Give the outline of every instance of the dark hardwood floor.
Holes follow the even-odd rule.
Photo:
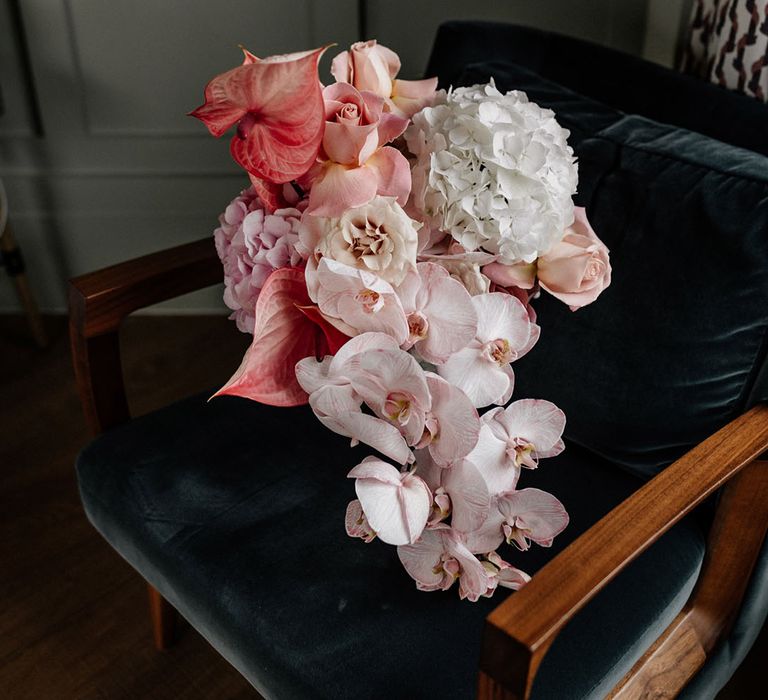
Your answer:
[[[86,520],[79,502],[73,466],[76,453],[88,440],[70,365],[65,318],[48,317],[45,324],[53,339],[45,351],[34,348],[22,318],[0,316],[0,698],[11,700],[94,700],[181,699],[252,700],[260,695],[190,627],[183,627],[179,641],[169,652],[157,653],[153,648],[146,610],[146,588],[139,576],[106,544]],[[189,393],[222,384],[235,369],[249,340],[224,318],[178,318],[141,317],[128,319],[124,333],[124,359],[129,395],[135,413],[142,413]]]
[[[146,593],[143,581],[100,537],[85,519],[79,502],[73,467],[75,456],[88,439],[77,396],[69,358],[65,318],[45,318],[52,344],[44,350],[34,348],[22,317],[0,316],[0,700],[258,700],[259,696],[194,630],[184,626],[178,643],[167,653],[154,652],[146,610]],[[223,317],[141,317],[128,319],[123,334],[124,364],[133,413],[144,413],[187,394],[222,384],[236,368],[249,340]],[[755,699],[768,653],[768,635],[764,632],[753,652],[718,700]]]

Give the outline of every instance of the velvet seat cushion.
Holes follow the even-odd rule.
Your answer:
[[[636,116],[627,116],[577,145],[580,169],[579,197],[596,231],[611,251],[612,282],[596,303],[574,312],[546,293],[535,302],[542,333],[535,350],[515,364],[517,397],[545,397],[562,407],[569,419],[565,435],[612,461],[649,477],[747,409],[754,402],[768,400],[765,366],[768,349],[768,158],[691,132]]]
[[[421,594],[400,565],[394,548],[376,541],[367,545],[344,532],[344,507],[354,496],[353,482],[343,477],[368,451],[349,449],[348,441],[323,428],[308,408],[276,409],[232,397],[207,402],[199,395],[135,420],[99,437],[81,453],[77,466],[81,495],[89,518],[110,544],[171,602],[264,696],[284,700],[295,698],[461,698],[474,697],[483,619],[508,591],[474,604],[459,600],[456,592]],[[704,547],[702,531],[694,520],[687,519],[670,531],[592,602],[566,629],[541,668],[535,691],[536,698],[602,698],[681,608],[699,573]],[[550,490],[562,500],[571,514],[571,524],[550,549],[537,548],[519,555],[509,548],[507,558],[531,574],[636,488],[641,481],[577,446],[569,446],[561,456],[543,462],[537,471],[524,473],[521,484]]]

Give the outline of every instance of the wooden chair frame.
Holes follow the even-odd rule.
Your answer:
[[[768,528],[768,462],[757,458],[768,449],[768,405],[757,405],[688,452],[610,512],[540,570],[523,589],[509,597],[488,616],[484,632],[478,684],[479,700],[524,700],[529,698],[537,669],[556,636],[578,611],[643,551],[704,500],[721,490],[704,564],[694,592],[680,614],[613,690],[610,698],[674,697],[701,667],[720,639],[724,638],[737,613]],[[221,270],[212,239],[208,238],[120,264],[73,279],[70,288],[70,331],[74,368],[85,415],[92,433],[99,433],[130,418],[121,368],[119,331],[122,320],[137,309],[221,282]],[[150,607],[156,647],[165,649],[171,641],[174,609],[150,586]]]

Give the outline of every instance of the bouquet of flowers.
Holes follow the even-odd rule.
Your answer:
[[[346,509],[346,533],[370,543],[375,538],[397,547],[400,561],[422,591],[447,590],[457,579],[460,597],[475,601],[500,586],[517,589],[530,578],[496,551],[505,541],[524,551],[533,543],[547,547],[569,522],[565,509],[553,495],[534,488],[517,488],[521,471],[563,451],[564,413],[547,400],[511,400],[515,384],[512,363],[532,349],[541,333],[531,303],[543,289],[576,309],[593,301],[610,282],[608,251],[572,200],[578,173],[567,135],[550,111],[531,103],[522,92],[499,93],[493,83],[436,92],[436,79],[413,81],[396,79],[401,64],[395,52],[372,41],[356,43],[332,60],[333,84],[320,84],[317,64],[325,49],[260,59],[245,50],[243,64],[213,79],[205,89],[205,103],[192,113],[217,137],[236,125],[230,153],[247,172],[252,184],[227,206],[214,237],[225,275],[225,299],[240,330],[254,335],[240,368],[216,395],[234,395],[277,406],[308,404],[324,426],[376,451],[348,472],[357,494]]]

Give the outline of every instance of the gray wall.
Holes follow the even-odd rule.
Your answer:
[[[6,113],[0,117],[0,172],[11,201],[11,218],[26,258],[32,285],[43,309],[64,311],[66,282],[70,276],[210,234],[220,210],[248,181],[229,158],[227,139],[210,138],[202,125],[184,114],[200,103],[203,85],[210,77],[239,63],[238,43],[261,55],[299,50],[335,40],[342,48],[358,38],[358,2],[350,0],[137,0],[0,0],[0,80]],[[422,72],[437,25],[447,18],[480,18],[525,23],[568,33],[639,54],[665,61],[663,35],[649,42],[645,34],[647,11],[654,9],[653,21],[671,36],[678,30],[666,27],[677,19],[659,0],[481,0],[467,1],[385,0],[367,2],[367,34],[400,53],[406,78]],[[183,312],[222,310],[219,288],[171,302],[163,308]],[[0,313],[19,308],[8,277],[0,272]]]

